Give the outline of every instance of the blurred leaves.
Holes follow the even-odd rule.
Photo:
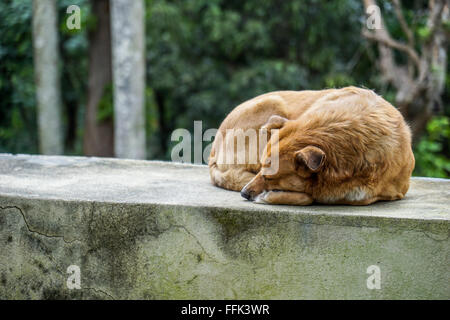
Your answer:
[[[146,98],[148,155],[153,159],[170,159],[170,133],[177,128],[186,128],[193,132],[193,120],[203,120],[203,130],[218,127],[226,115],[238,104],[250,98],[269,91],[315,89],[353,85],[372,88],[392,102],[396,93],[384,84],[375,65],[376,50],[360,38],[364,15],[361,0],[294,0],[290,1],[262,0],[146,0],[146,75],[147,79]],[[32,52],[31,21],[31,1],[15,0],[3,0],[0,4],[0,152],[37,153],[36,117]],[[62,88],[66,124],[76,118],[76,144],[68,153],[81,154],[84,111],[86,96],[88,51],[87,33],[96,23],[87,0],[59,0],[58,4],[62,63]],[[417,175],[448,177],[448,156],[449,152],[448,117],[450,113],[450,80],[447,69],[446,92],[442,98],[445,116],[436,118],[429,123],[427,133],[415,148]],[[413,28],[418,42],[425,41],[429,32],[426,26],[426,1],[403,2],[405,19]],[[396,39],[406,40],[389,1],[379,0],[388,28]],[[66,9],[72,3],[81,7],[81,30],[68,30],[65,23]],[[99,107],[98,119],[102,120],[113,114],[111,86],[105,92]]]
[[[37,153],[37,133],[34,82],[31,33],[31,1],[10,0],[0,2],[0,121],[0,152],[22,152]]]
[[[268,91],[314,89],[345,84],[365,84],[366,70],[362,73],[355,72],[356,77],[348,73],[347,63],[361,46],[360,40],[351,33],[359,34],[361,6],[360,1],[264,1],[208,0],[174,1],[154,0],[147,3],[147,85],[164,98],[156,102],[162,128],[154,132],[166,145],[157,156],[168,158],[168,149],[170,134],[175,128],[182,127],[193,131],[193,120],[202,120],[204,129],[219,126],[225,115],[241,102]]]
[[[103,93],[102,97],[99,102],[98,104],[97,119],[98,123],[108,119],[114,118],[113,93],[113,87],[111,83],[110,85],[106,86]]]
[[[449,150],[450,148],[450,118],[445,116],[433,118],[427,125],[427,131],[426,135],[422,137],[415,149],[416,167],[413,175],[424,176],[428,176],[446,178],[450,177],[450,158],[445,154],[444,149]]]

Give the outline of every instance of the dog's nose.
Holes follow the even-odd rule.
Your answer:
[[[251,196],[250,193],[248,193],[244,188],[240,193],[242,197],[248,200],[250,200]]]

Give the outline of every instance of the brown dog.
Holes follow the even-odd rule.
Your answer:
[[[372,91],[354,87],[316,91],[283,91],[267,93],[245,102],[235,108],[222,123],[212,146],[209,161],[210,173],[213,184],[231,190],[240,191],[244,198],[272,204],[310,205],[313,201],[329,204],[367,205],[379,200],[395,200],[403,198],[409,187],[409,181],[415,162],[411,147],[411,133],[401,114],[389,103]],[[265,128],[270,138],[269,142],[261,138]],[[237,143],[240,138],[236,131],[244,133],[243,144]],[[251,131],[258,132],[258,140],[252,139]],[[256,154],[250,162],[252,152]]]

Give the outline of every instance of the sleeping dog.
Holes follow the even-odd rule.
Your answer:
[[[225,118],[218,131],[212,146],[209,161],[210,175],[213,184],[226,189],[240,191],[243,197],[254,202],[273,204],[308,205],[314,202],[332,204],[367,205],[379,200],[393,200],[402,199],[408,190],[410,178],[415,162],[411,146],[411,132],[400,112],[388,102],[370,90],[353,87],[316,91],[281,91],[264,94],[240,104]]]

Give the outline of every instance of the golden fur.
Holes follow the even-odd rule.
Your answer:
[[[212,147],[209,162],[211,181],[217,186],[241,192],[244,197],[259,202],[278,204],[306,205],[315,202],[337,204],[366,205],[379,200],[395,200],[403,198],[409,187],[409,181],[415,162],[411,147],[411,133],[401,114],[391,104],[370,90],[353,87],[316,91],[281,91],[268,93],[249,100],[236,107],[225,119],[219,129],[219,134],[223,136],[225,141],[233,138],[227,137],[227,129],[259,130],[263,127],[268,130],[279,129],[279,141],[270,141],[266,144],[258,140],[258,162],[251,164],[221,163],[218,159],[224,155],[235,159],[240,152],[249,152],[248,142],[245,146],[245,150],[219,148],[217,135]],[[279,151],[279,170],[275,173],[269,173],[268,168],[271,164],[271,152],[276,143]]]

